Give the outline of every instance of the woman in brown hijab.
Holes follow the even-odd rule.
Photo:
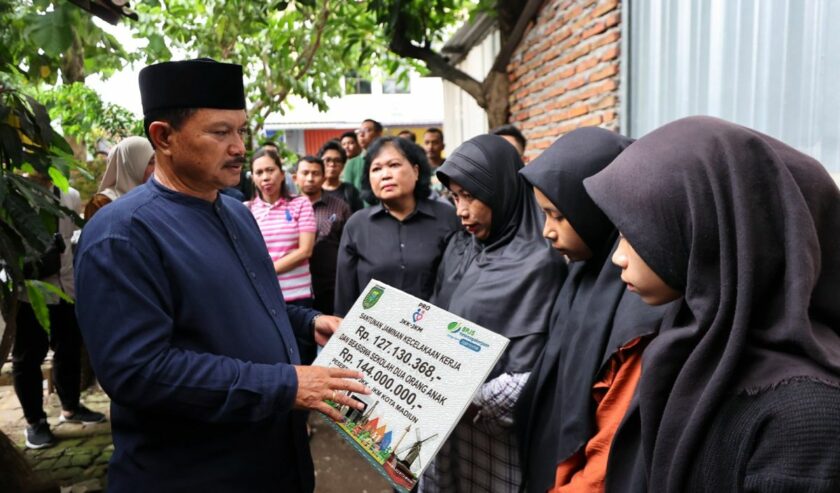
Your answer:
[[[658,336],[645,350],[637,400],[615,438],[607,472],[608,491],[840,491],[840,252],[840,190],[817,161],[762,133],[714,118],[691,117],[668,124],[635,142],[602,172],[584,181],[590,195],[623,235],[613,259],[628,287],[651,305],[680,300],[667,312]]]

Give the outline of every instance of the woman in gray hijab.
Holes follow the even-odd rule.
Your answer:
[[[510,344],[489,376],[474,397],[470,407],[422,479],[420,490],[425,492],[518,491],[521,480],[517,442],[512,426],[514,405],[545,342],[553,303],[566,274],[566,263],[543,239],[541,213],[526,182],[518,173],[523,164],[515,149],[497,135],[480,135],[459,146],[438,170],[437,176],[453,195],[459,217],[465,229],[451,237],[438,272],[438,279],[432,303],[509,338]]]
[[[148,139],[144,137],[132,136],[121,140],[111,151],[108,157],[107,166],[97,192],[90,200],[85,208],[85,219],[90,220],[97,211],[146,181],[154,171],[154,150]]]

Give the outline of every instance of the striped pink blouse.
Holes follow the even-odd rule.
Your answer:
[[[299,196],[287,201],[281,198],[273,205],[265,202],[258,197],[246,204],[254,215],[267,246],[272,261],[276,261],[299,246],[299,237],[301,233],[314,233],[318,230],[313,209],[308,198],[304,196]],[[312,297],[312,285],[308,259],[304,260],[301,264],[289,271],[277,276],[285,301],[293,301]]]

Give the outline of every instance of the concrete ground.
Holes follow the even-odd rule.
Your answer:
[[[19,445],[39,476],[44,479],[52,479],[60,485],[63,493],[79,493],[104,491],[106,487],[107,463],[113,451],[110,422],[92,425],[59,424],[58,419],[60,408],[57,396],[53,393],[45,398],[45,407],[52,430],[59,440],[56,446],[47,449],[31,450],[25,449],[23,431],[26,425],[18,400],[8,378],[0,378],[0,429],[15,443]],[[313,431],[311,445],[316,471],[316,493],[388,493],[392,491],[387,482],[379,475],[319,417],[313,415],[310,420]],[[110,399],[99,388],[84,392],[82,400],[89,408],[109,414]],[[282,491],[282,485],[278,485],[278,491]]]

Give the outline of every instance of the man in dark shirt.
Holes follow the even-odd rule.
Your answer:
[[[146,132],[156,150],[157,165],[153,179],[98,213],[84,229],[76,257],[76,308],[82,332],[100,383],[112,399],[111,414],[115,450],[109,466],[109,488],[115,491],[212,491],[216,492],[271,491],[311,492],[314,488],[314,473],[305,430],[304,410],[318,410],[337,420],[341,417],[325,400],[356,406],[341,390],[368,393],[356,372],[300,365],[297,339],[326,343],[340,319],[284,303],[270,258],[254,218],[243,204],[217,191],[237,184],[245,160],[243,136],[247,133],[242,67],[204,59],[151,65],[139,73]]]
[[[428,160],[433,172],[443,164],[444,160],[442,153],[445,147],[443,132],[439,128],[433,127],[427,129],[424,134],[423,148],[424,148]]]
[[[302,193],[308,197],[312,204],[317,222],[317,232],[316,241],[310,261],[310,271],[312,278],[314,297],[314,308],[322,313],[332,314],[334,301],[336,266],[339,245],[344,225],[351,215],[350,208],[343,200],[323,192],[321,187],[324,182],[324,162],[313,156],[306,156],[298,163],[297,184]]]
[[[332,140],[325,143],[319,151],[318,157],[323,161],[325,171],[324,173],[325,179],[321,188],[328,195],[332,195],[345,201],[351,209],[351,212],[356,212],[364,207],[359,190],[350,183],[340,181],[340,177],[347,159],[347,155],[341,145],[336,140]]]

